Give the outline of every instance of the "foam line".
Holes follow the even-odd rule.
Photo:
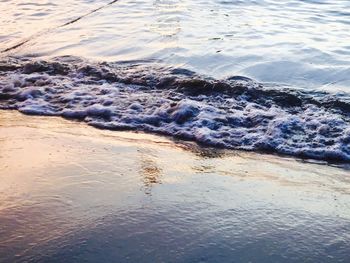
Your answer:
[[[214,147],[267,152],[313,159],[350,163],[350,94],[334,94],[322,92],[267,88],[246,77],[237,76],[222,80],[212,79],[178,67],[174,69],[156,64],[144,64],[92,63],[79,58],[65,56],[51,61],[39,61],[28,59],[9,58],[0,65],[0,109],[15,109],[27,114],[60,116],[80,120],[96,127],[115,130],[127,129],[162,134]]]

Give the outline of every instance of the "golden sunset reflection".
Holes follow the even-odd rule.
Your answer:
[[[16,112],[0,111],[0,182],[0,220],[3,224],[1,246],[10,247],[19,243],[24,244],[29,249],[17,253],[22,258],[35,255],[44,248],[47,255],[62,245],[78,236],[85,236],[105,225],[112,216],[124,215],[129,222],[135,219],[133,214],[141,204],[146,214],[151,211],[153,202],[162,207],[184,200],[197,200],[198,204],[215,200],[215,208],[246,204],[254,205],[256,202],[269,204],[270,209],[282,209],[282,207],[305,210],[322,218],[335,214],[342,218],[350,218],[348,209],[350,188],[348,171],[325,166],[320,170],[319,165],[300,163],[295,160],[251,153],[222,151],[210,154],[210,149],[201,149],[192,144],[182,145],[162,137],[137,133],[98,130],[80,123],[68,121],[53,117],[35,117],[22,115]]]
[[[188,263],[211,262],[348,262],[350,251],[350,22],[350,0],[266,0],[262,1],[222,0],[61,0],[0,0],[0,262],[100,263],[111,262],[179,262]]]

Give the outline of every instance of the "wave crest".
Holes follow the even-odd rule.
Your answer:
[[[322,160],[332,160],[344,162],[350,161],[350,108],[349,97],[346,93],[336,95],[323,92],[287,89],[268,88],[246,77],[236,76],[223,80],[217,80],[199,75],[188,70],[163,67],[155,63],[136,62],[130,63],[89,63],[80,58],[70,57],[62,57],[49,61],[40,61],[29,59],[8,58],[0,63],[0,109],[16,109],[24,113],[31,114],[57,115],[82,120],[93,126],[109,129],[131,129],[164,134],[216,147],[269,152]]]

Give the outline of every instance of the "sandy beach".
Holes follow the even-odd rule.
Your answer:
[[[290,158],[235,151],[223,151],[199,147],[191,143],[181,143],[162,137],[140,133],[99,130],[82,123],[51,117],[26,116],[14,111],[0,111],[0,262],[220,262],[272,262],[334,262],[348,262],[350,250],[350,183],[349,170],[325,165],[306,163]]]
[[[349,17],[350,1],[319,0],[209,1],[187,0],[64,0],[58,1],[2,0],[0,7],[0,263],[283,263],[350,263],[350,44]]]

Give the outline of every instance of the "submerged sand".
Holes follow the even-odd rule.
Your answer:
[[[26,116],[13,111],[0,111],[0,262],[237,262],[348,262],[350,253],[350,172],[346,169],[304,162],[294,159],[253,153],[204,149],[190,143],[181,143],[162,137],[138,133],[99,130],[81,123],[69,121],[60,118]]]

